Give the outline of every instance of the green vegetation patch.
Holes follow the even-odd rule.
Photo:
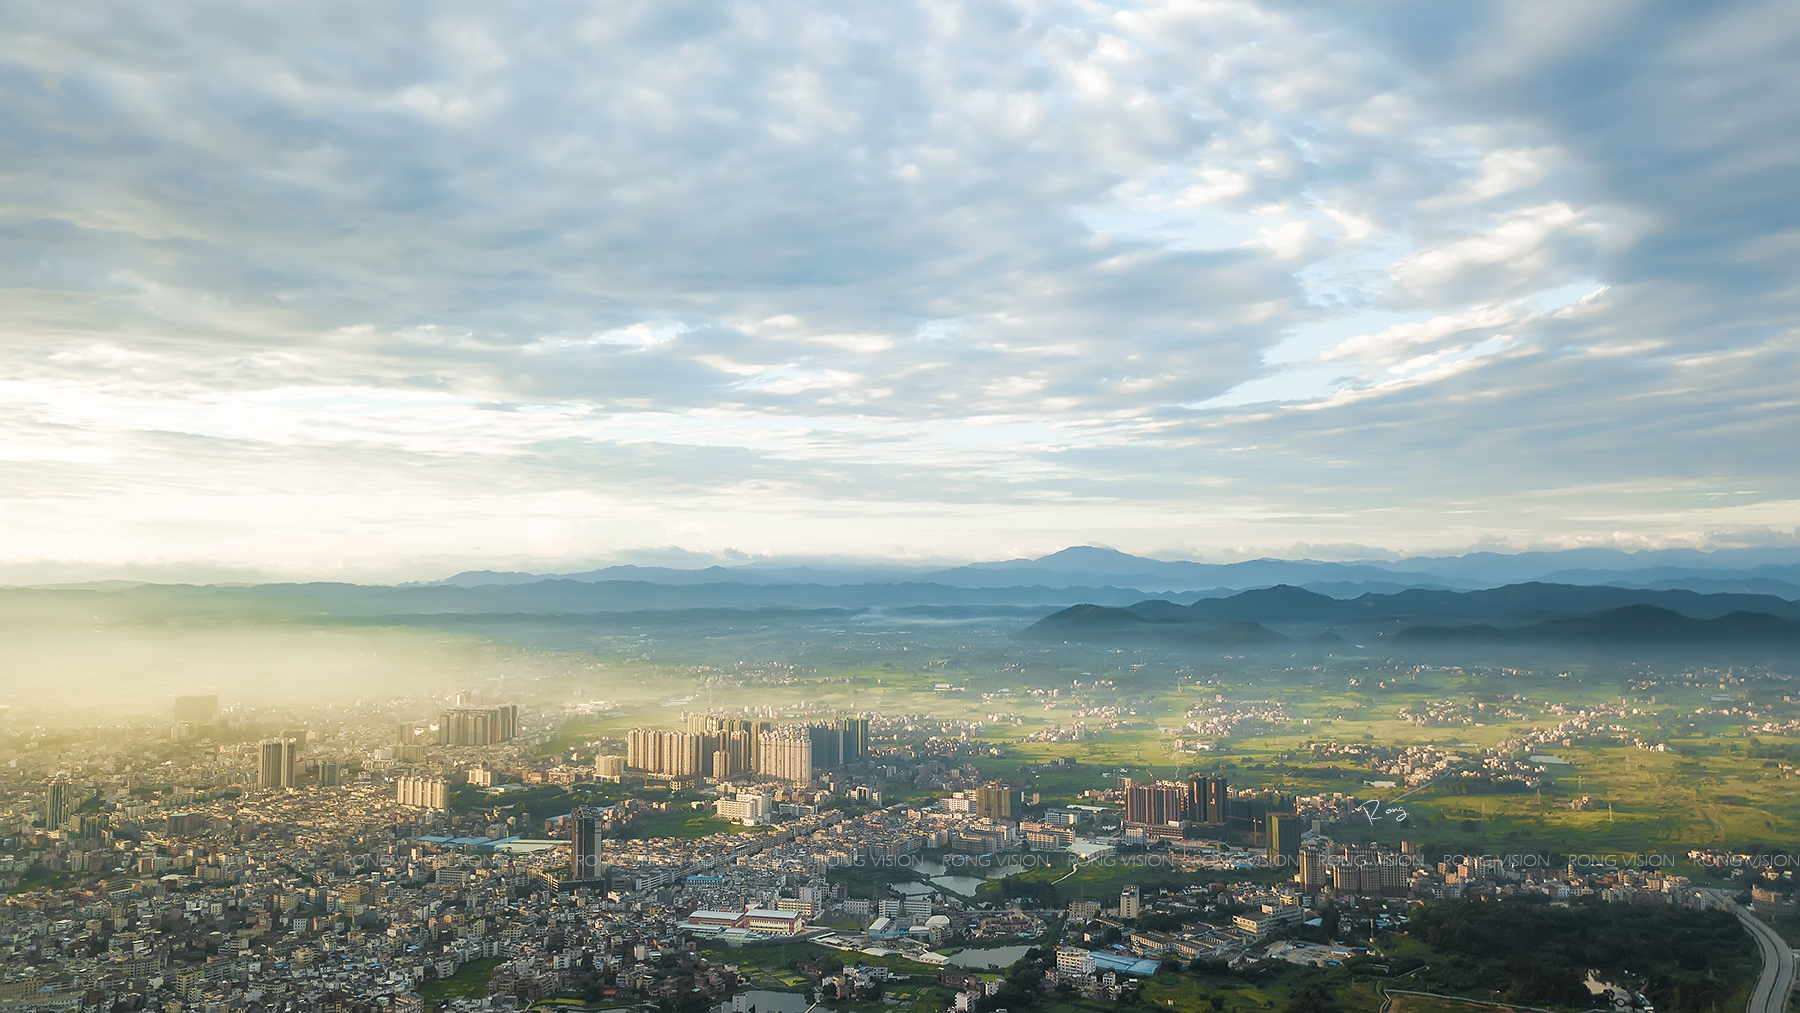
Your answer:
[[[1760,954],[1735,917],[1723,911],[1700,911],[1654,903],[1611,904],[1589,901],[1559,907],[1523,899],[1492,903],[1442,902],[1421,907],[1412,920],[1411,939],[1431,953],[1408,953],[1427,964],[1412,978],[1420,991],[1469,994],[1486,1000],[1490,989],[1501,988],[1506,1002],[1586,1009],[1593,999],[1583,983],[1589,970],[1639,981],[1659,1012],[1698,1013],[1741,1007],[1760,972]]]
[[[673,838],[695,839],[721,833],[731,834],[767,832],[767,827],[750,827],[719,819],[691,809],[679,809],[666,812],[653,812],[637,816],[621,835],[628,839]]]
[[[505,961],[500,958],[487,958],[466,963],[450,978],[426,982],[421,987],[420,994],[427,1004],[438,1003],[448,998],[481,998],[489,995],[489,983],[493,970]]]

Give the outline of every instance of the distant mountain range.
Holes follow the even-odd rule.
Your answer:
[[[1321,639],[1366,641],[1384,637],[1400,643],[1550,642],[1660,644],[1800,644],[1800,603],[1775,596],[1556,584],[1531,582],[1475,591],[1410,590],[1340,600],[1288,584],[1184,604],[1153,598],[1120,608],[1085,602],[1045,617],[1025,632],[1030,638],[1070,640],[1131,640],[1172,637],[1217,643],[1267,643]]]
[[[1697,619],[1651,605],[1635,604],[1581,617],[1548,620],[1513,630],[1502,630],[1485,623],[1452,628],[1414,625],[1395,634],[1396,641],[1558,641],[1591,643],[1668,644],[1735,644],[1800,643],[1800,624],[1765,613],[1741,611],[1710,619]]]
[[[0,621],[131,621],[203,616],[279,619],[360,619],[383,616],[450,615],[571,615],[661,610],[726,609],[899,608],[915,606],[967,606],[988,609],[1024,607],[1054,609],[1082,600],[1121,605],[1143,600],[1147,593],[1137,589],[1074,587],[963,588],[912,582],[834,586],[815,584],[752,585],[732,583],[669,585],[638,581],[582,581],[548,578],[530,583],[490,585],[369,586],[338,583],[276,584],[241,586],[141,584],[113,590],[73,588],[0,588]]]
[[[666,586],[740,585],[745,586],[811,585],[824,587],[912,584],[968,589],[1047,588],[1128,588],[1152,594],[1223,596],[1239,590],[1289,583],[1343,599],[1410,588],[1472,590],[1530,582],[1759,594],[1800,600],[1800,549],[1662,550],[1628,553],[1607,548],[1509,554],[1481,552],[1458,556],[1340,562],[1268,559],[1222,564],[1150,559],[1100,547],[1071,547],[1039,558],[977,563],[951,568],[911,568],[899,566],[786,566],[767,563],[687,569],[625,565],[562,575],[470,570],[444,580],[439,585],[468,588],[539,583],[548,579],[598,583],[625,581]]]
[[[200,618],[277,621],[464,621],[469,617],[595,617],[658,613],[663,624],[710,610],[871,610],[940,618],[975,617],[1030,625],[1021,636],[1070,641],[1170,639],[1223,645],[1526,642],[1587,643],[1800,644],[1800,595],[1744,590],[1742,579],[1708,579],[1701,588],[1527,581],[1480,588],[1405,585],[1407,574],[1369,565],[1264,560],[1223,566],[1145,560],[1102,549],[1069,549],[1044,559],[934,571],[935,580],[882,579],[856,583],[788,582],[800,569],[711,568],[697,571],[628,568],[642,580],[598,579],[626,567],[567,577],[512,581],[465,574],[457,581],[422,585],[370,586],[340,583],[233,585],[112,584],[104,588],[0,588],[0,623],[166,622]],[[1297,571],[1345,578],[1304,587],[1281,581],[1240,590],[1221,587],[1171,592],[1135,586],[1181,575],[1249,580]],[[1095,583],[1065,583],[1085,575]],[[1783,573],[1792,564],[1768,564]]]

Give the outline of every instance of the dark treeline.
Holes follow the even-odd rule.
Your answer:
[[[1420,978],[1456,992],[1508,980],[1512,1002],[1585,1008],[1595,1004],[1583,982],[1589,969],[1649,982],[1645,991],[1658,1010],[1670,1013],[1698,1013],[1727,1008],[1727,1001],[1750,986],[1761,969],[1756,948],[1734,916],[1724,911],[1700,911],[1657,903],[1615,904],[1585,901],[1562,907],[1522,900],[1493,903],[1441,902],[1422,907],[1412,920],[1411,933],[1432,949],[1453,958],[1445,966],[1428,968]]]

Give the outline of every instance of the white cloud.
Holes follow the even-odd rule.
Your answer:
[[[648,348],[673,340],[692,328],[683,324],[669,321],[646,321],[597,333],[590,338],[590,342],[641,348]]]
[[[811,544],[781,512],[803,502],[855,553],[856,516],[906,526],[907,552],[983,554],[1017,527],[1078,543],[1268,545],[1615,536],[1602,515],[1647,496],[1643,537],[1720,528],[1705,490],[1749,489],[1729,523],[1778,526],[1800,490],[1766,448],[1794,443],[1793,166],[1800,127],[1789,104],[1800,18],[1776,6],[1669,16],[1628,6],[1461,8],[1440,16],[1251,3],[881,5],[619,3],[604,16],[556,2],[516,11],[469,3],[258,9],[195,3],[16,6],[0,11],[0,144],[9,192],[0,212],[0,442],[15,557],[211,559],[262,568],[390,551],[442,556],[497,541],[509,501],[533,512],[539,543],[577,554],[606,548],[569,518],[609,515],[643,544],[670,545],[675,527],[757,552]],[[213,522],[226,515],[315,528],[274,549]],[[1481,526],[1441,506],[1451,491],[1496,503]],[[141,503],[162,527],[133,528]],[[395,493],[352,503],[337,490]]]
[[[1511,274],[1538,276],[1553,264],[1541,249],[1551,237],[1576,225],[1579,219],[1577,211],[1559,202],[1539,207],[1525,209],[1510,219],[1484,232],[1416,253],[1395,267],[1394,278],[1399,285],[1415,290],[1428,289],[1457,281],[1472,269],[1502,266]]]
[[[1490,198],[1510,193],[1536,182],[1544,175],[1541,153],[1519,149],[1503,149],[1487,153],[1481,160],[1480,174],[1470,187],[1472,194],[1479,198]]]
[[[1484,330],[1510,325],[1520,318],[1519,308],[1506,305],[1487,305],[1418,322],[1397,324],[1374,333],[1354,336],[1326,350],[1317,358],[1321,361],[1355,358],[1378,364],[1390,362],[1414,348],[1473,330]]]

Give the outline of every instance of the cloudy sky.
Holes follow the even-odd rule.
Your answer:
[[[801,555],[935,560],[1001,558],[1086,543],[1195,559],[1546,547],[1793,544],[1800,511],[1800,10],[1790,4],[1557,2],[1344,4],[957,2],[259,3],[9,3],[0,18],[0,578],[130,573],[431,578],[476,564],[564,570],[611,560]]]

